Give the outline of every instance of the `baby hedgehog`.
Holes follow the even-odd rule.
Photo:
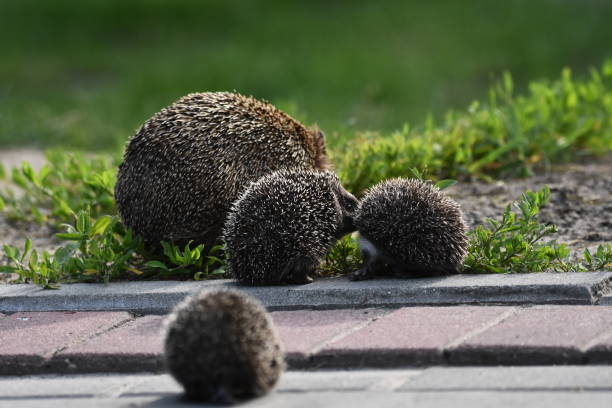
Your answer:
[[[441,192],[438,188],[428,183],[415,179],[401,179],[397,178],[379,183],[367,192],[356,213],[355,224],[360,234],[360,246],[364,260],[363,266],[350,277],[354,280],[369,279],[386,264],[395,274],[423,276],[432,275],[445,275],[461,272],[464,259],[467,253],[468,243],[465,226],[459,205]]]
[[[189,94],[150,118],[129,141],[118,173],[115,196],[119,213],[124,224],[143,237],[147,244],[155,246],[162,240],[183,244],[191,240],[211,246],[219,243],[224,222],[231,204],[249,183],[268,173],[281,168],[318,169],[327,168],[324,138],[320,131],[308,129],[286,114],[267,103],[234,93],[219,92]]]
[[[224,236],[228,257],[228,273],[242,284],[255,285],[294,283],[307,283],[313,281],[310,276],[333,243],[342,236],[355,230],[353,223],[353,215],[358,205],[357,199],[342,187],[336,175],[332,172],[294,171],[282,170],[263,177],[248,187],[233,205],[225,225]]]
[[[177,306],[166,323],[165,354],[166,366],[173,377],[183,385],[187,399],[228,404],[239,400],[262,395],[271,390],[277,382],[285,367],[282,347],[271,320],[264,307],[255,299],[241,292],[234,290],[201,291],[190,297]]]

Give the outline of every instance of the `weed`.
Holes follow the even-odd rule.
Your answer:
[[[4,209],[7,219],[39,223],[48,222],[57,226],[62,222],[69,222],[77,212],[87,208],[94,217],[105,214],[112,214],[116,213],[113,192],[116,176],[117,161],[104,156],[86,156],[74,152],[68,153],[57,150],[46,151],[46,162],[37,173],[28,162],[22,163],[21,168],[13,168],[11,181],[22,190],[17,193],[11,188],[0,189],[0,209]]]
[[[183,250],[172,244],[162,241],[163,255],[152,253],[145,248],[141,238],[136,236],[119,222],[117,216],[104,215],[96,219],[92,218],[88,210],[80,210],[76,216],[75,225],[63,224],[67,232],[55,235],[66,242],[52,254],[44,250],[39,254],[32,246],[31,240],[27,239],[23,251],[13,246],[3,245],[4,253],[9,261],[9,265],[0,266],[0,272],[17,274],[19,282],[31,282],[46,288],[56,287],[58,282],[103,282],[107,284],[110,280],[144,278],[149,279],[172,278],[193,278],[197,280],[222,275],[224,260],[219,255],[221,247],[213,247],[207,255],[202,244],[191,250],[189,243]]]
[[[560,79],[553,81],[540,81],[529,84],[529,94],[515,96],[512,78],[507,72],[501,81],[490,89],[488,102],[474,102],[466,112],[449,112],[442,123],[436,126],[430,117],[422,128],[406,127],[387,136],[372,132],[358,134],[352,142],[331,152],[342,180],[350,191],[359,194],[370,186],[388,178],[409,176],[412,168],[423,169],[435,179],[474,177],[489,180],[496,178],[529,176],[537,169],[547,168],[556,163],[566,163],[584,154],[599,155],[612,150],[612,87],[612,59],[599,70],[592,70],[589,79],[574,80],[569,69],[564,69]]]
[[[362,258],[356,238],[355,238],[354,234],[345,237],[335,243],[335,244],[328,252],[324,260],[319,267],[319,271],[322,276],[331,276],[348,274],[358,269],[362,262]]]
[[[536,192],[526,191],[519,200],[505,208],[501,221],[488,218],[486,223],[469,232],[470,244],[468,256],[465,263],[467,273],[519,273],[549,271],[558,272],[612,270],[612,247],[600,245],[593,256],[588,249],[584,251],[582,260],[570,260],[570,251],[564,244],[560,244],[553,240],[544,240],[557,231],[556,226],[539,222],[538,217],[540,210],[550,199],[550,189],[546,187]],[[519,211],[512,211],[514,206]]]

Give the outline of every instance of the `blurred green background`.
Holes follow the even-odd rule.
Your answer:
[[[385,132],[399,128],[406,122],[419,126],[430,112],[439,117],[447,109],[465,109],[472,100],[486,97],[487,87],[506,69],[513,74],[517,89],[523,89],[529,80],[558,76],[562,66],[570,66],[577,77],[612,55],[612,0],[552,0],[310,1],[69,0],[1,0],[0,5],[0,145],[64,146],[88,150],[115,150],[152,114],[188,92],[211,90],[234,90],[273,102],[308,124],[317,123],[327,134],[332,147],[361,130],[373,129]]]

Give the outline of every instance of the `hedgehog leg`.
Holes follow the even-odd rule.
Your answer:
[[[359,270],[349,275],[349,279],[353,281],[365,280],[373,278],[376,273],[376,271],[380,269],[382,261],[380,253],[371,242],[362,236],[360,235],[359,244],[363,259],[363,263]]]
[[[310,275],[315,271],[316,264],[311,257],[301,255],[293,258],[288,262],[282,272],[278,283],[297,284],[307,284],[313,282],[313,279]]]

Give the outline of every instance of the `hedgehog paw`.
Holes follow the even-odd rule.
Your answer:
[[[370,273],[368,268],[362,268],[357,271],[353,272],[352,274],[348,275],[348,279],[351,281],[358,281],[367,280],[372,278],[372,274]]]

